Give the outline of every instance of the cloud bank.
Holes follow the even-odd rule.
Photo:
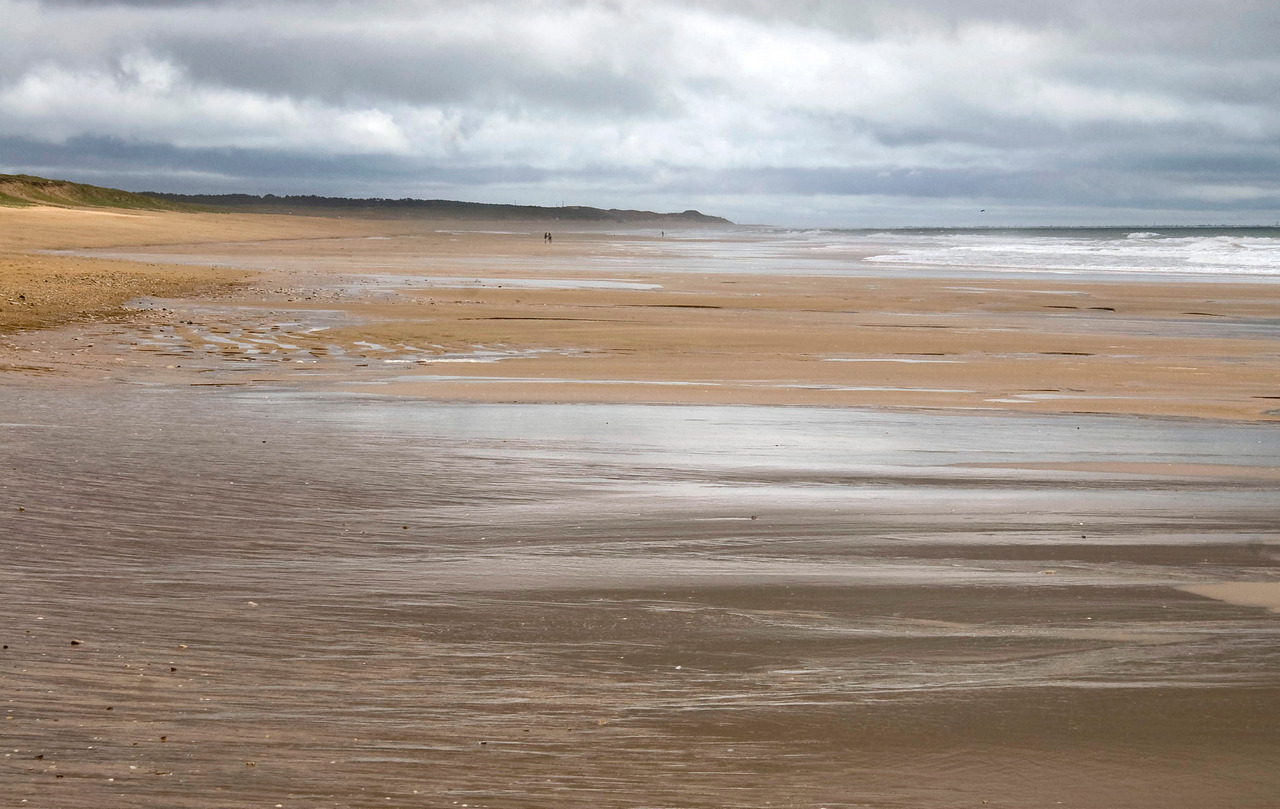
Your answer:
[[[197,192],[238,191],[459,198],[479,201],[704,209],[740,220],[823,225],[1127,222],[1274,222],[1280,215],[1280,6],[1267,2],[945,2],[867,2],[492,0],[465,3],[322,0],[139,2],[0,0],[0,171],[27,171],[139,189]]]

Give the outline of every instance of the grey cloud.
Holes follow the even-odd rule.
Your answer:
[[[475,3],[209,0],[0,0],[32,28],[20,39],[0,31],[0,92],[28,92],[0,112],[0,162],[12,169],[41,166],[175,191],[230,190],[394,196],[445,190],[470,199],[520,189],[546,195],[637,194],[685,208],[723,199],[760,210],[772,198],[893,199],[928,207],[964,199],[999,200],[1038,210],[1115,209],[1261,211],[1280,204],[1280,3],[1264,2],[977,0],[867,0],[689,0],[677,3],[630,0],[490,0]],[[960,64],[984,66],[964,38],[985,25],[996,43],[1009,36],[1012,50],[985,75],[968,77]],[[173,87],[151,93],[125,63],[140,54],[156,58],[178,75]],[[119,127],[109,112],[76,117],[104,92],[116,94],[141,124]],[[317,131],[314,137],[274,137],[276,120]],[[71,77],[49,89],[41,70],[57,68]],[[560,41],[555,19],[587,26]],[[532,32],[519,29],[536,13],[553,23]],[[841,71],[884,92],[858,93]],[[241,105],[267,110],[226,124]],[[367,142],[382,153],[348,154]]]
[[[1202,201],[1168,194],[1170,185],[1185,179],[1194,167],[1179,164],[1143,166],[1132,174],[1127,166],[1115,171],[1102,164],[1058,170],[1004,171],[985,169],[865,169],[819,170],[793,166],[718,171],[672,165],[637,171],[596,165],[566,172],[511,165],[461,165],[382,156],[310,156],[235,149],[180,149],[156,143],[130,143],[108,138],[81,138],[58,144],[0,136],[0,171],[35,165],[67,178],[132,189],[183,192],[228,192],[471,199],[476,201],[557,204],[566,193],[581,203],[614,206],[645,203],[663,209],[705,208],[741,221],[780,221],[776,200],[821,199],[838,214],[842,200],[878,199],[897,219],[872,212],[866,222],[947,224],[929,213],[932,203],[951,211],[957,202],[1007,208],[1014,222],[1021,211],[1051,211],[1058,222],[1103,221],[1089,211],[1161,211],[1169,222],[1181,212],[1188,222],[1266,219],[1280,202],[1280,183],[1273,182],[1271,195],[1218,206],[1208,214]],[[583,200],[573,190],[538,190],[548,182],[594,190]],[[1238,165],[1226,167],[1236,172],[1249,167]],[[1216,167],[1204,167],[1214,177]]]
[[[1203,210],[1203,200],[1169,194],[1170,185],[1175,185],[1182,177],[1166,178],[1140,175],[1128,176],[1086,167],[1072,170],[998,171],[979,169],[819,170],[780,167],[765,169],[720,172],[693,171],[670,179],[666,190],[672,194],[708,192],[724,195],[746,195],[778,198],[833,197],[945,201],[952,200],[973,200],[985,205],[1038,205],[1060,210],[1143,208],[1155,210]],[[1280,205],[1280,183],[1273,183],[1269,195],[1218,206],[1220,212],[1246,213],[1271,211]]]
[[[228,42],[184,37],[156,44],[158,51],[170,54],[198,81],[341,103],[352,99],[402,103],[455,104],[473,102],[487,106],[525,105],[537,108],[591,110],[616,115],[651,113],[663,106],[656,89],[637,76],[620,74],[604,65],[572,72],[553,71],[522,54],[478,50],[472,46],[392,44],[333,38],[274,41],[263,39],[231,45],[235,59],[228,59]]]
[[[308,8],[318,11],[337,6],[350,4],[350,0],[39,0],[40,5],[51,8],[84,9],[140,8],[145,9],[188,8],[200,7],[216,9],[227,8],[284,7],[288,6]]]
[[[534,185],[565,176],[563,172],[516,165],[464,165],[381,155],[315,156],[276,151],[239,149],[184,149],[161,143],[125,141],[117,138],[85,136],[58,143],[0,135],[0,171],[15,170],[23,165],[48,167],[63,172],[58,176],[111,178],[129,190],[192,191],[189,178],[199,176],[205,190],[262,193],[338,193],[355,196],[403,197],[429,194],[431,188],[482,189],[488,186]],[[585,183],[625,182],[632,183],[646,179],[643,174],[600,167],[585,167],[571,174],[573,178]]]
[[[141,51],[170,59],[197,83],[334,103],[475,104],[485,108],[555,110],[615,116],[650,115],[672,107],[672,95],[655,80],[653,62],[643,61],[630,66],[599,60],[569,67],[562,61],[535,58],[529,48],[503,43],[475,41],[440,42],[402,36],[388,37],[386,23],[422,24],[435,11],[461,8],[456,4],[429,2],[352,4],[338,0],[275,3],[196,0],[188,2],[45,0],[40,7],[93,12],[77,29],[74,18],[57,20],[64,36],[43,38],[40,43],[14,41],[8,49],[0,46],[0,75],[14,80],[30,65],[50,62],[79,69],[115,70],[122,58]],[[129,15],[128,22],[105,25],[95,38],[91,26],[113,8]],[[497,16],[524,6],[503,2],[469,4],[464,8],[487,7]],[[347,20],[350,24],[311,31],[305,24],[316,19]],[[160,19],[142,12],[149,6],[169,12]],[[234,23],[241,12],[253,12],[253,22]],[[203,26],[211,13],[227,24]],[[199,15],[186,22],[180,13],[184,7]],[[382,6],[389,12],[385,21],[372,13]],[[651,48],[638,48],[646,60],[656,56]]]
[[[54,8],[66,7],[71,8],[101,8],[124,7],[159,8],[181,6],[214,5],[208,0],[43,0],[42,5]]]

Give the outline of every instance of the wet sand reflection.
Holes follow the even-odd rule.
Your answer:
[[[791,408],[445,404],[352,395],[47,384],[0,389],[3,521],[0,688],[5,704],[0,793],[51,806],[903,806],[1271,806],[1280,790],[1280,615],[1224,595],[1277,582],[1280,434],[1269,426],[1129,418],[939,414]]]

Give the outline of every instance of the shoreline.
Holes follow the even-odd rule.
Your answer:
[[[754,243],[714,234],[686,239],[594,230],[565,232],[550,246],[526,223],[498,222],[501,232],[477,232],[477,221],[328,219],[257,214],[189,214],[0,210],[5,236],[0,238],[0,365],[12,379],[33,365],[64,377],[152,380],[175,384],[291,386],[463,401],[753,404],[1118,414],[1268,422],[1280,420],[1280,348],[1264,329],[1280,310],[1280,285],[1227,280],[1208,284],[1018,278],[855,275],[857,255],[841,257],[855,268],[845,275],[809,274],[805,256],[791,257],[782,274],[743,274],[738,264],[759,265]],[[10,301],[23,284],[54,298],[46,324],[77,323],[38,331],[14,330],[34,305]]]

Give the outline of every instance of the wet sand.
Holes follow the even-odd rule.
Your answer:
[[[142,218],[131,232],[87,229],[80,243],[37,234],[43,247],[109,249],[200,284],[212,254],[230,256],[225,272],[254,272],[235,291],[139,302],[110,320],[5,334],[7,362],[39,369],[0,375],[0,729],[0,791],[12,805],[60,807],[441,806],[500,807],[1272,807],[1280,790],[1279,436],[1263,396],[1274,377],[1268,286],[964,283],[947,292],[918,280],[801,276],[754,282],[643,235],[580,234],[530,254],[520,234],[406,233],[402,240],[439,240],[430,255],[373,230],[420,224],[348,223],[340,243],[288,230],[322,224],[248,219],[266,232],[214,248]],[[1025,374],[1047,374],[1060,389],[1075,362],[1082,398],[1029,398]],[[1093,357],[1040,352],[1067,345],[1096,347]],[[886,408],[780,406],[818,402]],[[1039,311],[1065,298],[1075,310]],[[1195,361],[1196,373],[1159,371]]]
[[[4,391],[2,486],[7,514],[0,693],[6,694],[0,791],[35,806],[570,806],[880,806],[1265,807],[1280,791],[1280,616],[1212,591],[1228,581],[1276,582],[1276,481],[1277,433],[1262,426],[1065,416],[928,416],[852,410],[594,405],[453,405],[384,397],[44,384]],[[1174,457],[1235,470],[1227,476],[1105,470],[1117,459]],[[1036,462],[1100,466],[1103,471],[1036,469]]]

